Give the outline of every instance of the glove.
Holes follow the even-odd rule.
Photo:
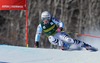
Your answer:
[[[61,27],[60,27],[55,31],[60,32],[64,29]]]
[[[35,42],[34,46],[35,48],[39,48],[39,42],[37,42],[39,41]]]

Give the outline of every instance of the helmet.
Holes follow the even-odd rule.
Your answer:
[[[48,11],[44,11],[43,13],[42,11],[41,18],[42,20],[46,20],[44,19],[49,20],[50,20],[51,16],[51,15]]]

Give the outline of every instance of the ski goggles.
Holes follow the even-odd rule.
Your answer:
[[[50,21],[50,17],[45,17],[47,18],[42,18],[43,23],[45,21]]]

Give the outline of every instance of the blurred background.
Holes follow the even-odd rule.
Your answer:
[[[29,47],[33,47],[34,46],[34,42],[36,31],[36,29],[38,25],[41,20],[40,18],[41,18],[40,16],[43,11],[49,11],[52,15],[53,16],[65,23],[65,29],[64,29],[66,33],[70,33],[69,34],[72,38],[76,38],[80,40],[81,39],[80,35],[78,38],[76,35],[76,33],[87,34],[91,34],[95,35],[96,31],[97,32],[99,33],[96,35],[100,36],[100,0],[28,0],[29,19],[28,23],[29,39]],[[0,44],[5,44],[17,46],[26,46],[25,43],[25,26],[26,20],[25,15],[26,17],[25,12],[26,12],[25,10],[19,11],[20,10],[15,11],[9,10],[11,11],[0,11]],[[50,48],[51,46],[51,45],[48,40],[44,34],[42,34],[40,42],[40,46],[43,48]],[[81,40],[85,41],[84,39]]]

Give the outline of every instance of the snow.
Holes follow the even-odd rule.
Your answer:
[[[14,46],[4,45],[0,45],[0,63],[100,63],[100,51],[95,52],[91,52],[86,50],[76,51],[78,50],[72,51],[64,51],[57,49],[50,49],[36,48],[32,48],[22,47]]]

